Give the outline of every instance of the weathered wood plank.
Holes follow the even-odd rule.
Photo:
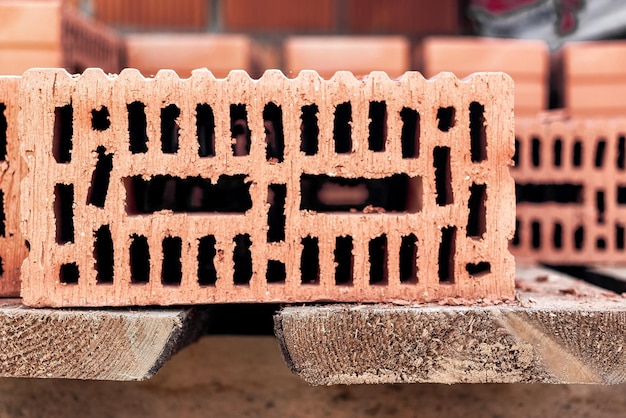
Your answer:
[[[75,309],[69,310],[35,309],[24,307],[17,298],[0,300],[0,377],[68,378],[98,380],[143,380],[152,376],[173,354],[197,338],[203,325],[205,312],[199,309],[170,309],[166,310],[148,309],[123,310],[119,309],[97,310]]]
[[[517,272],[518,296],[516,303],[506,305],[442,306],[435,305],[405,306],[383,305],[342,305],[287,307],[275,316],[275,329],[288,365],[297,374],[311,384],[343,384],[421,382],[442,383],[504,383],[519,382],[616,384],[626,382],[626,298],[543,268],[520,267]]]

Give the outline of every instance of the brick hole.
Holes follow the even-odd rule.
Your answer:
[[[468,237],[481,238],[486,231],[486,204],[487,196],[485,184],[480,184],[472,183],[470,190],[470,195],[468,203],[469,209],[468,223],[467,225],[466,234]]]
[[[598,190],[600,191],[596,191],[596,199],[597,219],[597,223],[602,224],[605,222],[605,195],[604,191]]]
[[[618,139],[617,152],[617,159],[616,164],[618,169],[623,171],[626,167],[626,137],[622,135],[620,135]]]
[[[92,118],[91,119],[92,129],[99,131],[105,131],[110,127],[111,123],[109,118],[110,114],[108,108],[105,106],[101,106],[100,109],[92,109],[91,114]]]
[[[234,269],[233,280],[235,285],[248,285],[252,276],[252,257],[250,249],[252,245],[251,239],[249,234],[239,234],[232,240],[235,244],[233,255]]]
[[[161,151],[164,153],[172,154],[177,152],[179,148],[179,132],[180,128],[178,123],[178,119],[180,115],[180,109],[175,104],[171,104],[166,107],[161,109]]]
[[[516,193],[516,203],[544,203],[551,202],[563,204],[583,204],[583,185],[577,184],[557,183],[559,184],[536,184],[532,183],[526,184],[519,183],[515,185]]]
[[[574,232],[574,246],[576,250],[582,250],[584,243],[584,228],[583,226],[579,226]]]
[[[615,225],[615,229],[616,241],[615,239],[617,249],[622,250],[625,248],[625,242],[624,238],[625,232],[625,228],[621,225],[617,223]]]
[[[105,154],[106,150],[105,146],[100,146],[95,150],[98,155],[96,165],[92,177],[90,186],[88,192],[88,204],[103,208],[105,204],[107,194],[110,180],[110,176],[113,166],[113,153]]]
[[[401,237],[401,242],[399,258],[400,280],[401,283],[418,283],[417,275],[418,271],[417,262],[417,238],[413,233]]]
[[[387,139],[387,110],[385,101],[371,101],[369,104],[369,110],[368,117],[370,121],[369,126],[368,149],[375,152],[380,152],[385,151],[385,147]]]
[[[146,180],[141,176],[136,176],[124,178],[127,199],[126,210],[129,215],[148,214],[163,210],[171,210],[176,213],[193,212],[244,213],[252,207],[252,202],[249,190],[251,183],[246,181],[246,175],[221,175],[214,185],[211,180],[200,177],[189,177],[183,178],[166,175],[158,175]]]
[[[600,168],[604,166],[604,162],[606,146],[606,140],[602,139],[603,140],[599,140],[596,147],[596,151],[594,160],[594,164],[596,168]]]
[[[198,240],[198,255],[197,259],[198,263],[198,284],[202,286],[214,286],[217,280],[217,274],[215,266],[216,244],[215,236],[209,235],[203,237]]]
[[[598,238],[596,241],[596,248],[599,250],[606,250],[606,240],[603,238]]]
[[[74,184],[63,184],[59,183],[55,185],[54,196],[55,194],[54,208],[56,223],[56,242],[59,244],[70,243],[74,243],[74,224],[73,222]]]
[[[248,127],[248,116],[245,104],[230,104],[230,111],[231,137],[233,141],[232,148],[232,152],[234,156],[242,156],[249,155],[251,143],[251,132]]]
[[[286,280],[286,267],[284,263],[280,261],[276,260],[268,260],[266,278],[267,283],[271,283],[284,284]]]
[[[572,163],[574,167],[581,167],[582,163],[582,158],[583,146],[582,141],[578,140],[574,142],[573,149],[573,154],[572,159],[573,157]]]
[[[4,266],[3,261],[1,255],[0,258],[0,276],[1,278],[4,274]]]
[[[282,108],[271,101],[270,103],[266,104],[263,111],[263,116],[265,133],[266,151],[266,159],[270,161],[274,160],[280,163],[284,161],[284,136],[282,112]]]
[[[531,224],[531,245],[533,249],[540,249],[541,247],[542,242],[541,235],[541,226],[540,222],[534,220]]]
[[[6,109],[6,105],[0,102],[0,161],[5,161],[7,152],[7,136],[8,124],[5,113]]]
[[[300,271],[301,269],[301,284],[319,284],[320,277],[319,254],[319,242],[317,237],[306,236],[308,237],[303,238],[301,242],[302,247],[301,262]]]
[[[268,213],[268,223],[267,242],[277,242],[284,241],[285,237],[285,229],[286,217],[285,212],[286,192],[287,194],[286,184],[271,184],[268,188],[268,202],[270,206]]]
[[[553,165],[556,167],[561,167],[562,165],[562,141],[560,138],[556,138],[554,142],[553,149]]]
[[[483,105],[477,102],[471,102],[469,107],[470,115],[470,153],[472,162],[480,162],[487,159],[487,138],[484,113],[485,109]]]
[[[210,105],[205,103],[196,105],[196,132],[198,143],[198,153],[199,157],[208,157],[215,156],[215,122],[213,110]]]
[[[421,211],[421,199],[409,200],[410,195],[421,189],[421,177],[410,177],[405,174],[396,174],[389,177],[377,179],[332,177],[325,175],[313,175],[303,174],[300,179],[301,193],[300,210],[309,210],[319,212],[351,212],[356,211],[360,212],[369,207],[375,208],[372,212],[401,212],[414,213]]]
[[[617,200],[617,204],[622,205],[626,204],[626,186],[618,186],[616,196]]]
[[[386,285],[388,282],[388,267],[387,262],[388,258],[387,249],[387,236],[384,234],[382,235],[370,240],[368,244],[370,269],[369,272],[370,277],[369,282],[370,285]]]
[[[77,263],[65,263],[60,266],[59,275],[59,279],[61,283],[68,284],[77,284],[79,279],[79,269]]]
[[[319,131],[317,114],[319,113],[318,105],[314,104],[301,106],[301,135],[300,137],[301,141],[300,150],[306,154],[304,155],[315,155],[318,151],[318,143]]]
[[[402,121],[401,140],[402,158],[418,158],[420,150],[420,114],[415,110],[404,106],[400,113]]]
[[[162,263],[161,280],[164,285],[180,285],[182,277],[182,266],[181,262],[182,250],[182,239],[179,237],[168,236],[163,239],[162,244],[162,250],[163,258]]]
[[[532,166],[535,167],[539,167],[541,164],[541,153],[540,151],[541,147],[541,143],[538,137],[533,137],[531,141],[531,150],[532,156],[531,154]]]
[[[438,128],[440,131],[447,132],[453,127],[454,127],[456,122],[455,119],[455,107],[440,107],[437,112]]]
[[[512,167],[516,167],[519,166],[520,161],[521,143],[519,137],[515,137],[514,148],[513,162],[514,166]]]
[[[146,153],[148,149],[147,146],[148,139],[147,134],[147,120],[145,110],[145,104],[138,101],[127,104],[128,120],[129,144],[129,149],[133,154],[140,153]]]
[[[440,283],[454,283],[454,262],[456,238],[456,227],[452,226],[441,228],[441,240],[438,255],[438,277]]]
[[[337,105],[334,114],[334,119],[333,136],[335,144],[335,153],[348,153],[352,152],[352,130],[351,126],[352,116],[352,108],[350,102],[345,102]]]
[[[353,270],[354,266],[353,245],[353,236],[340,236],[335,239],[334,259],[335,265],[335,285],[347,285],[349,286],[353,284]]]
[[[53,155],[57,163],[69,163],[71,160],[71,156],[73,133],[73,108],[71,103],[64,106],[55,108],[54,134],[53,139]]]
[[[451,173],[450,148],[448,147],[438,147],[434,147],[433,153],[435,173],[436,197],[436,203],[440,206],[444,206],[453,203],[453,197]]]
[[[511,241],[511,246],[516,247],[520,245],[520,236],[519,232],[521,227],[521,223],[519,219],[517,218],[516,217],[515,226],[514,235]]]
[[[142,235],[134,234],[131,235],[130,254],[130,261],[131,283],[148,283],[150,276],[150,258],[149,247],[147,237]]]
[[[491,272],[491,266],[489,262],[482,261],[477,263],[466,263],[466,270],[471,277],[477,278]]]
[[[553,247],[557,249],[561,249],[562,247],[562,234],[563,236],[562,230],[562,226],[559,222],[554,224],[553,237]]]
[[[96,231],[94,231],[94,254],[96,273],[97,271],[96,280],[97,283],[113,283],[114,275],[114,253],[113,242],[110,230],[109,225],[103,225]]]
[[[6,216],[4,206],[5,208],[4,201],[4,193],[1,189],[0,192],[0,237],[5,237],[6,235]]]

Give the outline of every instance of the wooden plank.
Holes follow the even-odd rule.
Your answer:
[[[348,305],[285,307],[275,318],[275,329],[287,363],[294,372],[311,384],[412,383],[418,382],[441,383],[575,383],[614,384],[626,382],[626,299],[622,297],[546,269],[534,267],[522,267],[517,270],[518,298],[514,304],[504,305],[445,306]],[[449,299],[448,303],[460,303],[464,301]]]
[[[196,309],[74,310],[35,309],[24,307],[18,299],[2,299],[0,305],[0,377],[63,378],[99,380],[143,380],[152,376],[177,351],[196,339],[203,324],[204,312]]]

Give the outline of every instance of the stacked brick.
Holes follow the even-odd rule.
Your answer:
[[[617,263],[623,260],[625,252],[626,208],[626,120],[622,118],[572,118],[555,115],[549,117],[516,119],[516,165],[512,172],[517,185],[517,231],[512,243],[512,250],[517,258],[560,264]]]
[[[19,154],[18,131],[18,95],[19,77],[1,76],[0,81],[0,296],[19,296],[20,288],[20,266],[26,256],[27,248],[19,227],[19,185],[25,167]]]
[[[137,28],[199,29],[204,28],[207,23],[208,18],[209,0],[180,0],[176,1],[166,0],[136,0],[132,1],[120,0],[92,0],[93,16],[99,20],[109,25]]]
[[[24,74],[20,89],[22,114],[21,150],[30,170],[22,185],[22,223],[32,249],[22,269],[24,303],[39,306],[151,305],[257,301],[431,301],[451,297],[500,299],[513,297],[513,259],[507,248],[514,222],[513,181],[507,168],[513,154],[512,81],[505,74],[478,74],[463,82],[446,73],[428,81],[413,72],[394,82],[382,73],[374,73],[361,82],[348,73],[339,73],[327,82],[311,71],[290,80],[274,70],[255,82],[243,72],[233,72],[227,79],[215,79],[208,71],[197,71],[187,80],[165,70],[148,80],[132,69],[112,78],[97,70],[88,70],[80,77],[71,77],[62,70],[32,70]]]

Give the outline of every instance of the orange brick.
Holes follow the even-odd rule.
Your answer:
[[[424,40],[422,44],[424,72],[426,76],[431,76],[443,71],[450,71],[461,77],[465,77],[474,72],[489,71],[502,71],[510,74],[515,83],[515,115],[533,115],[547,108],[548,96],[549,66],[549,53],[547,45],[543,41],[527,40],[472,38],[432,37]]]
[[[606,42],[592,42],[568,43],[563,47],[562,52],[564,79],[565,107],[568,113],[573,116],[589,116],[593,117],[612,116],[622,116],[626,111],[626,77],[624,71],[626,48],[626,42],[620,41],[608,41]]]
[[[0,76],[0,296],[19,296],[20,290],[20,266],[26,256],[27,248],[19,227],[20,216],[19,211],[19,184],[24,172],[24,166],[19,154],[18,131],[18,93],[19,77]]]
[[[331,0],[319,0],[312,2],[296,2],[288,0],[267,0],[262,2],[253,0],[224,0],[224,25],[227,30],[234,31],[266,31],[270,32],[283,31],[303,31],[328,32],[335,26],[335,2]]]
[[[458,0],[425,1],[403,0],[389,0],[385,1],[371,0],[348,0],[348,30],[353,33],[395,33],[411,35],[444,34],[456,34],[460,33],[459,22]]]
[[[407,38],[397,36],[379,37],[359,37],[336,36],[332,37],[290,37],[285,41],[284,48],[285,71],[293,76],[302,70],[316,70],[323,78],[329,78],[337,71],[346,70],[358,75],[364,75],[374,71],[384,71],[391,77],[398,77],[410,69],[410,47]]]
[[[137,28],[171,28],[202,29],[207,25],[209,8],[209,0],[180,0],[176,1],[166,0],[93,0],[92,4],[94,17],[100,21],[113,26],[127,26]]]
[[[78,78],[57,70],[29,70],[23,77],[20,88],[22,154],[30,169],[22,185],[22,227],[32,249],[22,268],[23,302],[35,306],[158,305],[224,302],[369,301],[432,301],[452,297],[500,299],[513,297],[513,259],[506,245],[514,230],[513,182],[507,166],[513,154],[512,79],[501,73],[477,75],[463,82],[446,73],[427,81],[418,73],[408,73],[395,82],[381,73],[372,73],[364,82],[343,71],[327,82],[311,71],[289,80],[275,70],[254,81],[241,71],[221,80],[202,70],[181,81],[172,71],[159,72],[155,79],[146,79],[129,69],[111,78],[97,70],[88,70]]]
[[[184,34],[151,34],[141,35],[137,34],[126,36],[127,54],[127,66],[138,69],[146,76],[153,75],[163,68],[175,70],[180,77],[189,77],[194,69],[206,67],[217,77],[224,77],[232,70],[238,69],[249,70],[251,58],[251,42],[249,38],[243,35]]]

